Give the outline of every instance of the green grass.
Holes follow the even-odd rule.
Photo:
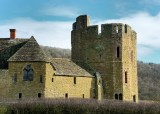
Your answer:
[[[105,100],[101,101],[85,99],[84,100],[82,99],[57,99],[53,100],[49,99],[48,100],[32,101],[19,101],[10,103],[5,106],[6,107],[0,108],[3,112],[6,111],[4,114],[160,114],[160,103],[158,102],[142,102],[138,103],[122,102],[111,100]],[[4,113],[0,113],[1,114],[2,114]]]

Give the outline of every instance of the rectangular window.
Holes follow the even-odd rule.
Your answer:
[[[84,99],[84,94],[82,94],[82,98]]]
[[[14,73],[13,78],[13,83],[16,84],[17,80],[17,75],[18,74]]]
[[[68,98],[68,93],[66,93],[65,96],[65,98]]]
[[[52,78],[52,82],[54,82],[54,78]]]
[[[76,84],[76,77],[74,77],[74,84]]]
[[[127,25],[125,23],[125,33],[127,33]]]
[[[38,93],[38,98],[41,98],[41,93]]]
[[[41,74],[39,78],[40,78],[40,83],[43,83],[43,76]]]
[[[119,31],[118,29],[119,29],[117,25],[116,28],[116,33],[120,32]]]
[[[133,95],[133,102],[136,102],[136,95]]]
[[[22,97],[22,93],[19,93],[19,99],[23,98]]]
[[[133,51],[131,51],[131,60],[133,63]]]
[[[118,45],[117,50],[117,58],[121,57],[120,56],[120,47]]]
[[[115,99],[118,100],[118,94],[115,94]]]
[[[125,83],[128,83],[128,74],[126,70],[125,75]]]
[[[120,92],[119,96],[119,100],[123,100],[123,96]]]

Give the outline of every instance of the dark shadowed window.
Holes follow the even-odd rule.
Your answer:
[[[74,77],[74,84],[76,84],[76,77]]]
[[[136,95],[133,95],[133,102],[136,102]]]
[[[126,70],[125,75],[125,83],[128,83],[128,74]]]
[[[41,74],[39,78],[40,78],[40,83],[43,83],[43,76]]]
[[[32,70],[31,65],[26,65],[26,66],[23,71],[23,80],[26,81],[33,81],[33,68]]]
[[[65,98],[68,98],[68,93],[66,93],[65,96]]]
[[[52,82],[54,82],[54,78],[52,78]]]
[[[118,100],[118,94],[115,94],[115,99]]]
[[[121,57],[120,56],[120,47],[118,45],[117,50],[117,58]]]
[[[38,98],[41,98],[41,93],[38,93]]]
[[[22,93],[19,93],[19,99],[23,98],[22,97]]]
[[[84,99],[84,94],[82,94],[82,98]]]
[[[125,33],[127,33],[127,25],[125,23]]]
[[[123,96],[120,92],[119,96],[119,100],[123,100]]]

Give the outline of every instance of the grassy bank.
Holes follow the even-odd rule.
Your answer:
[[[32,101],[22,101],[14,102],[6,104],[6,108],[1,108],[6,111],[6,114],[160,114],[160,103],[156,102],[145,102],[137,103],[121,102],[110,100],[96,101],[98,100],[92,100],[68,99],[66,100],[62,99],[59,99],[55,100],[50,100]]]

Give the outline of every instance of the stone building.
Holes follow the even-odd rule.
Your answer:
[[[71,34],[72,54],[71,60],[92,74],[95,72],[99,72],[102,76],[103,98],[110,99],[116,99],[130,101],[138,101],[138,95],[137,72],[136,49],[136,32],[131,29],[131,27],[125,24],[125,25],[121,23],[101,24],[101,33],[98,32],[98,25],[94,25],[90,26],[89,19],[90,18],[86,15],[82,15],[78,17],[77,17],[76,21],[73,25],[73,29]]]
[[[137,76],[136,55],[136,34],[128,25],[118,24],[106,24],[102,25],[101,32],[102,33],[98,33],[98,26],[89,26],[89,19],[87,15],[83,15],[78,17],[73,25],[73,29],[71,34],[72,46],[72,56],[71,60],[62,58],[48,58],[39,45],[33,36],[30,38],[16,38],[16,29],[10,29],[10,38],[0,38],[0,99],[6,99],[10,100],[21,99],[29,99],[52,98],[80,98],[113,99],[138,102]]]

